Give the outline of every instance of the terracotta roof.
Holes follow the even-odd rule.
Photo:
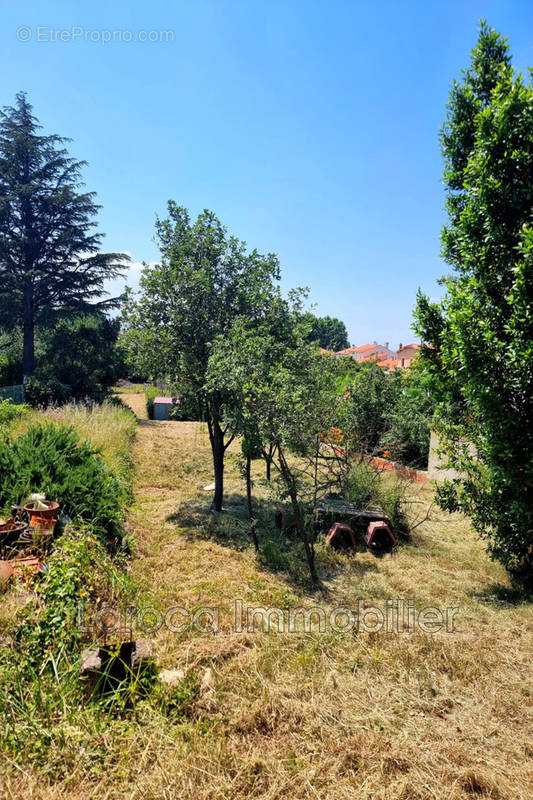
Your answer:
[[[366,352],[374,348],[382,346],[383,345],[375,344],[365,344],[354,348],[352,348],[355,352],[359,352],[361,353]]]
[[[398,352],[400,352],[409,348],[417,350],[421,349],[421,345],[416,343],[410,343],[412,344],[407,344],[402,347]]]
[[[363,353],[368,352],[376,348],[383,347],[385,345],[375,344],[365,344],[360,346],[353,346],[343,350],[337,351],[336,355],[346,355],[354,353]]]
[[[369,356],[359,359],[359,363],[369,362],[370,361],[374,361],[378,362],[387,359],[387,354],[383,353],[376,353]]]
[[[378,365],[381,367],[386,368],[390,368],[399,367],[400,365],[398,359],[394,358],[391,358],[387,359],[378,361]]]

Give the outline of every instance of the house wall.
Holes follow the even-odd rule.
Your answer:
[[[376,354],[385,354],[389,358],[394,358],[395,355],[393,351],[383,345],[377,344],[370,347],[362,352],[354,352],[353,357],[358,361]]]
[[[428,476],[430,480],[441,481],[445,479],[453,480],[464,477],[461,473],[453,469],[442,469],[441,466],[446,461],[445,457],[439,457],[436,451],[439,446],[439,438],[435,432],[431,430],[430,441],[430,448],[428,462]],[[475,447],[469,443],[468,449],[471,454],[475,455],[476,451]]]
[[[405,347],[398,350],[395,356],[399,362],[399,366],[404,367],[408,367],[416,356],[418,352],[418,348],[409,347]]]

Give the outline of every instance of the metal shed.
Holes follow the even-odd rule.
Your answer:
[[[160,396],[153,399],[153,420],[170,420],[170,412],[176,401],[171,397],[166,397]]]

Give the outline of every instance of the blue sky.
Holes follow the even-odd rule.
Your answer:
[[[106,250],[128,250],[134,262],[157,260],[153,236],[155,214],[163,214],[169,197],[196,213],[206,207],[214,210],[231,231],[260,250],[279,254],[285,287],[309,285],[317,313],[338,316],[346,322],[351,341],[411,341],[412,306],[419,286],[432,296],[439,294],[435,281],[446,269],[439,257],[439,233],[444,219],[438,134],[451,81],[467,65],[481,16],[510,38],[515,66],[524,71],[533,64],[533,4],[528,0],[403,0],[351,0],[244,0],[175,0],[91,2],[3,0],[0,37],[1,105],[10,104],[18,90],[25,89],[46,131],[72,137],[71,154],[90,162],[84,172],[87,187],[97,191]],[[139,267],[133,266],[128,283],[136,285]]]

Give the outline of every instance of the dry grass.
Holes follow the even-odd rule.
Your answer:
[[[324,588],[315,594],[288,574],[260,566],[237,518],[243,511],[243,485],[235,463],[236,449],[229,454],[227,472],[228,513],[218,521],[205,513],[211,496],[202,488],[212,480],[208,435],[201,424],[141,421],[134,453],[137,468],[136,500],[128,521],[136,536],[137,552],[130,568],[148,603],[159,608],[216,605],[222,609],[219,635],[161,630],[152,638],[160,667],[182,669],[200,688],[181,713],[146,703],[139,706],[133,719],[113,720],[101,733],[71,730],[57,759],[70,767],[59,782],[46,765],[6,778],[2,795],[9,798],[129,800],[320,798],[324,800],[463,800],[477,798],[527,800],[533,796],[533,715],[531,669],[533,662],[533,611],[531,605],[513,593],[501,568],[490,561],[464,519],[435,511],[393,558],[376,559],[365,552],[349,557],[318,553]],[[415,598],[418,606],[460,606],[455,634],[340,634],[333,633],[235,633],[232,615],[234,598],[242,598],[245,604],[282,606],[314,605],[355,607],[358,597],[383,607],[387,598]],[[430,489],[414,485],[412,500],[430,502]],[[262,469],[257,465],[256,494],[266,502],[269,490],[261,485]],[[128,395],[132,407],[143,411],[144,398]],[[105,759],[91,755],[90,741],[97,753],[104,739]],[[183,506],[192,504],[194,513],[184,515]]]
[[[120,474],[124,466],[123,462],[124,442],[133,439],[137,428],[135,420],[131,414],[126,414],[123,409],[110,403],[88,407],[81,404],[72,403],[45,411],[32,410],[9,426],[9,432],[11,436],[16,436],[24,432],[33,424],[42,423],[43,418],[53,423],[60,423],[73,426],[82,440],[88,440],[101,451],[108,465],[113,472]]]

